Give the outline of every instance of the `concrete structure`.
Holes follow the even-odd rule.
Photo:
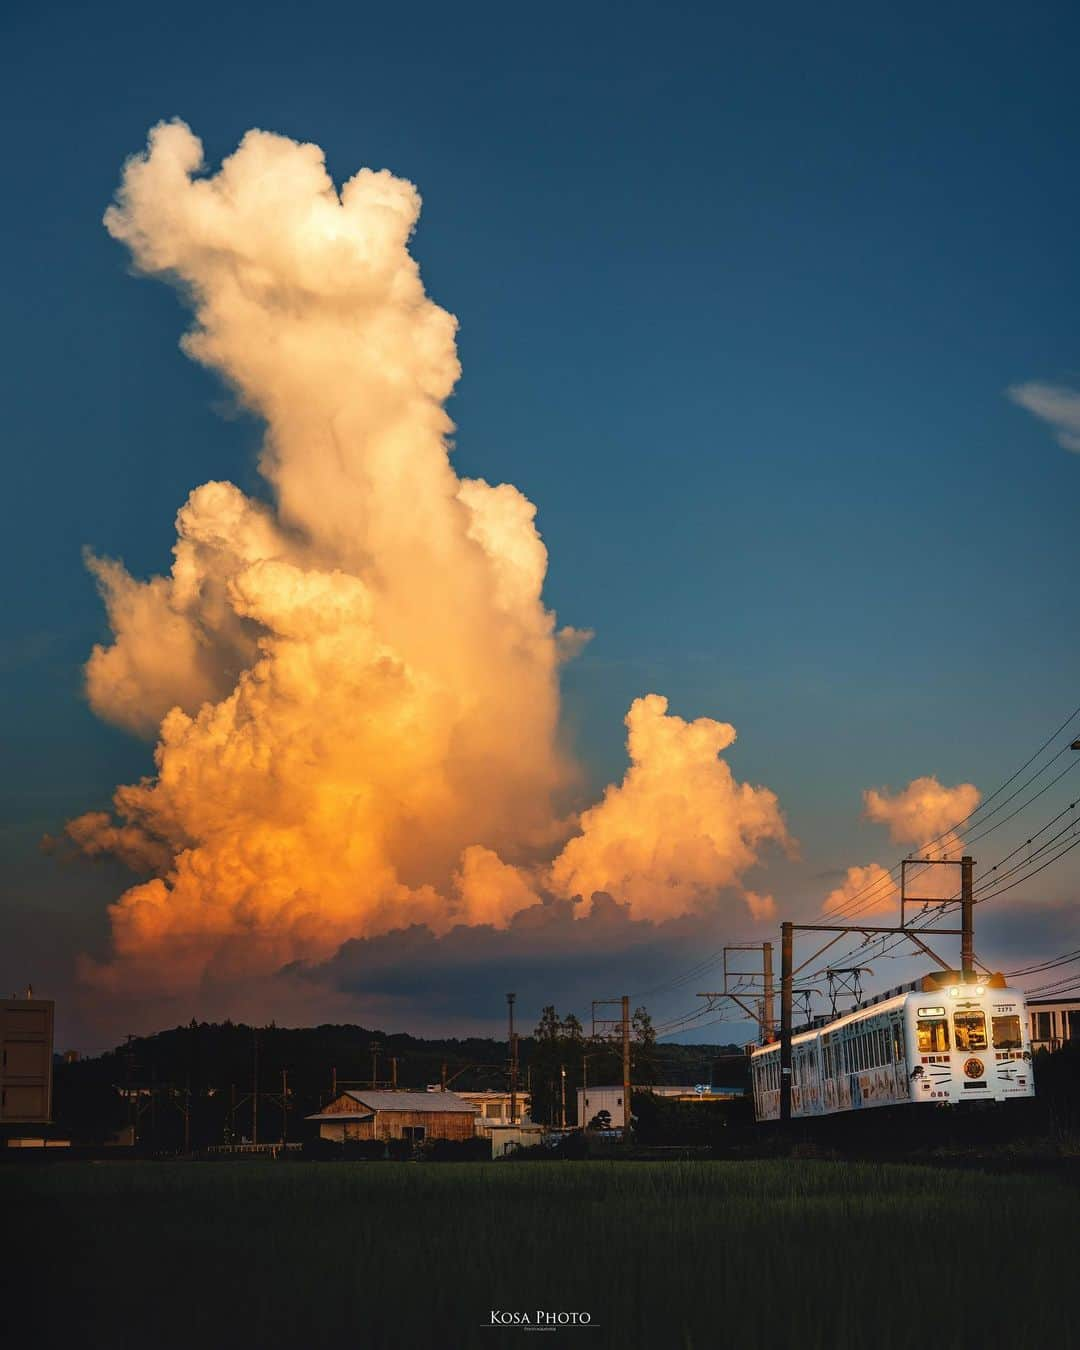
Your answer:
[[[577,1119],[586,1128],[590,1121],[602,1111],[607,1111],[611,1119],[611,1129],[623,1129],[625,1122],[622,1086],[591,1086],[577,1089]],[[707,1085],[657,1085],[633,1084],[632,1092],[650,1092],[656,1095],[686,1102],[715,1101],[731,1100],[745,1095],[741,1090],[734,1088],[712,1088]]]
[[[1030,1023],[1030,1038],[1032,1051],[1043,1049],[1054,1051],[1073,1039],[1080,1041],[1080,999],[1045,998],[1027,1000],[1027,1006]]]
[[[483,1128],[477,1123],[477,1133],[482,1134],[491,1140],[492,1159],[504,1157],[522,1148],[528,1148],[543,1143],[547,1130],[543,1126],[531,1124],[517,1125],[493,1125]]]
[[[52,1109],[52,1071],[54,1002],[50,1000],[34,999],[28,990],[27,997],[0,1001],[0,1127],[50,1123]]]
[[[308,1121],[318,1124],[320,1138],[338,1141],[407,1139],[417,1144],[429,1139],[464,1140],[474,1138],[477,1107],[451,1092],[370,1091],[361,1089],[342,1092],[318,1113],[307,1117]]]
[[[479,1090],[473,1091],[459,1090],[454,1094],[459,1098],[476,1106],[478,1111],[476,1122],[477,1133],[486,1133],[492,1127],[529,1124],[531,1103],[529,1092],[519,1091],[516,1095],[516,1115],[511,1119],[510,1103],[511,1095],[508,1090]],[[438,1086],[431,1086],[427,1091],[436,1093],[441,1090]]]

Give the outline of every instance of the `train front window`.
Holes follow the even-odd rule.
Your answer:
[[[993,1045],[995,1049],[1006,1050],[1022,1049],[1022,1044],[1020,1019],[1018,1015],[992,1016],[992,1025]]]
[[[980,1010],[975,1011],[957,1011],[954,1015],[954,1026],[957,1050],[972,1051],[985,1050],[987,1046],[986,1023],[985,1014]]]
[[[920,1053],[937,1053],[949,1050],[949,1041],[947,1020],[943,1017],[933,1017],[931,1018],[919,1018],[916,1025],[917,1031],[917,1048]]]

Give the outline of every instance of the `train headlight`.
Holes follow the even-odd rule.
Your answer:
[[[957,997],[960,991],[958,987],[950,987],[949,991],[949,995],[953,997]]]

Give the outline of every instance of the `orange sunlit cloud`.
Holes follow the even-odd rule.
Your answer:
[[[979,789],[971,782],[945,787],[933,775],[916,778],[897,794],[885,789],[867,789],[864,793],[864,818],[887,826],[891,840],[922,856],[945,860],[958,859],[963,847],[962,832],[957,829],[976,808],[982,798]],[[823,903],[823,912],[834,914],[840,912],[865,916],[898,911],[899,888],[887,869],[876,862],[863,866],[849,866],[844,882],[829,893]],[[951,897],[959,886],[953,868],[929,867],[909,869],[906,890],[908,898],[937,900]]]
[[[140,582],[115,561],[90,557],[114,637],[87,662],[87,696],[98,715],[155,741],[155,777],[116,790],[115,817],[91,812],[68,824],[68,836],[87,853],[113,852],[147,876],[111,906],[114,958],[84,973],[109,989],[179,990],[207,979],[269,972],[292,960],[323,960],[345,940],[421,923],[440,933],[459,923],[501,925],[548,897],[612,891],[640,917],[659,919],[701,910],[729,891],[763,918],[772,901],[741,886],[766,843],[790,844],[774,793],[737,782],[721,755],[736,737],[728,724],[672,717],[657,694],[636,701],[628,714],[630,769],[579,821],[566,811],[581,774],[559,740],[559,668],[590,636],[558,624],[541,597],[548,561],[531,502],[513,486],[457,477],[451,465],[446,401],[459,377],[454,318],[427,297],[407,245],[421,206],[415,187],[385,171],[360,170],[338,194],[318,147],[253,130],[213,176],[204,174],[201,143],[182,122],[154,128],[146,153],[130,160],[105,224],[143,273],[174,281],[195,312],[183,351],[225,379],[240,403],[267,424],[260,462],[274,505],[254,500],[226,481],[196,487],[178,514],[171,573]]]

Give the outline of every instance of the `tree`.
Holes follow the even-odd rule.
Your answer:
[[[581,1080],[582,1058],[585,1042],[582,1024],[573,1013],[561,1018],[552,1004],[544,1007],[534,1033],[534,1043],[529,1066],[531,1073],[532,1115],[533,1120],[556,1124],[561,1115],[562,1072],[565,1068],[568,1121],[576,1120],[576,1090]]]
[[[556,1042],[560,1037],[562,1026],[556,1010],[552,1004],[543,1008],[540,1019],[534,1032],[534,1036],[538,1042],[551,1043]]]
[[[635,1040],[649,1049],[656,1044],[656,1034],[650,1014],[644,1006],[640,1006],[634,1010],[631,1018],[632,1032]]]

